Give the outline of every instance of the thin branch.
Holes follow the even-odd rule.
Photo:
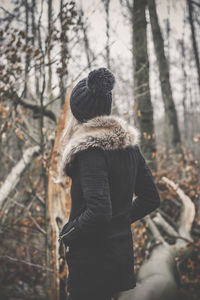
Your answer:
[[[40,232],[44,234],[46,237],[46,231],[40,227],[40,226],[34,218],[30,215],[29,216],[30,218],[34,223]]]
[[[7,157],[14,163],[16,164],[18,162],[13,158],[7,153],[5,153],[7,152],[2,149],[1,150],[2,154],[3,154]]]
[[[41,108],[40,106],[31,104],[26,102],[19,98],[18,97],[17,102],[20,104],[24,107],[30,109],[34,111],[34,115],[35,119],[37,116],[39,119],[39,116]],[[48,110],[44,108],[43,111],[44,115],[47,117],[48,117],[56,123],[57,122],[56,117],[56,115],[50,110]]]
[[[13,93],[15,98],[16,104],[20,104],[24,107],[28,109],[29,109],[33,110],[35,119],[36,118],[39,118],[41,109],[42,108],[38,105],[36,105],[28,103],[21,99],[23,92],[20,98],[16,92],[8,91],[6,91],[5,96],[9,97],[11,100],[13,97]],[[57,123],[56,116],[52,111],[47,109],[43,108],[43,112],[46,117],[48,117],[56,123]]]
[[[1,232],[2,228],[5,232],[5,230],[10,231],[14,231],[18,233],[21,233],[30,235],[37,236],[37,239],[39,234],[41,239],[41,232],[35,231],[31,232],[30,229],[33,230],[34,230],[32,226],[22,224],[12,223],[13,224],[9,226],[8,224],[1,224],[0,229],[0,233],[3,233]],[[29,229],[28,233],[26,230],[22,230],[23,228],[28,229]],[[19,228],[14,228],[17,227]]]
[[[4,11],[6,13],[13,18],[15,18],[15,15],[11,13],[3,7],[1,5],[0,9]]]
[[[40,227],[40,226],[36,220],[31,216],[30,212],[23,204],[19,203],[16,201],[12,199],[10,199],[12,202],[21,207],[27,212],[28,212],[28,216],[33,222],[36,226],[39,231],[45,235],[46,235],[46,231]]]
[[[20,260],[16,258],[8,256],[9,255],[3,255],[1,256],[0,257],[1,258],[6,258],[10,260],[15,262],[19,262],[30,266],[45,270],[52,272],[54,272],[54,270],[46,267],[40,266],[42,265],[32,263],[24,260]]]
[[[36,195],[36,196],[39,201],[44,205],[45,205],[45,202],[42,198],[37,192]]]
[[[21,124],[17,124],[19,125],[14,127],[17,129],[17,128],[20,129],[24,134],[25,136],[26,134],[27,138],[29,138],[34,144],[39,145],[41,144],[34,138],[34,137],[30,135],[28,131],[26,131],[28,130],[30,129],[28,127],[27,130],[26,130],[25,127],[24,128]],[[24,123],[26,124],[25,118],[23,118]]]

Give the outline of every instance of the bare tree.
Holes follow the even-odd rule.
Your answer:
[[[110,19],[109,15],[110,11],[110,0],[102,0],[104,4],[106,15],[106,35],[107,39],[106,46],[106,60],[107,66],[110,70],[111,65],[110,64]]]
[[[91,51],[88,35],[88,27],[86,23],[86,20],[84,20],[84,12],[82,6],[82,4],[79,11],[81,21],[80,22],[81,29],[83,33],[84,45],[86,57],[88,65],[88,69],[91,70],[91,60],[92,62],[91,55]]]
[[[25,27],[26,43],[26,47],[25,64],[25,76],[24,87],[24,91],[25,97],[27,96],[27,92],[28,76],[28,72],[30,60],[29,55],[28,49],[29,43],[28,37],[29,31],[29,5],[28,0],[26,0],[24,1],[25,11]]]
[[[192,37],[192,42],[194,54],[195,59],[196,63],[197,72],[198,76],[198,81],[199,87],[200,89],[200,66],[199,55],[197,43],[196,38],[195,28],[194,24],[193,13],[193,4],[191,0],[187,0],[188,9],[189,15],[189,21],[191,29]]]
[[[154,127],[153,114],[153,109],[151,101],[149,82],[149,63],[147,49],[147,36],[146,29],[147,25],[146,21],[145,12],[146,0],[135,0],[132,8],[129,3],[129,9],[131,14],[132,30],[133,63],[134,81],[134,89],[135,111],[135,117],[140,129],[141,133],[141,148],[150,166],[154,169],[156,169],[156,143]]]
[[[188,136],[188,119],[187,102],[186,104],[187,96],[187,81],[186,62],[186,54],[185,35],[185,30],[186,20],[184,16],[183,31],[182,38],[179,43],[180,48],[181,52],[181,64],[183,76],[183,96],[182,100],[183,110],[183,115],[184,133],[184,139],[186,140]]]
[[[148,7],[150,16],[150,20],[153,38],[156,56],[159,70],[159,74],[162,94],[162,99],[163,97],[165,111],[168,123],[169,135],[171,142],[172,146],[176,153],[182,153],[181,143],[181,139],[176,109],[172,93],[172,90],[170,82],[169,71],[169,66],[164,50],[164,43],[161,31],[159,24],[158,19],[156,8],[155,0],[148,0]]]
[[[47,88],[48,100],[51,104],[50,103],[50,108],[52,108],[52,101],[53,97],[52,90],[52,71],[51,54],[51,50],[52,44],[51,46],[52,34],[52,30],[53,32],[52,25],[53,25],[52,22],[53,22],[52,17],[52,0],[48,0],[48,30],[47,45],[47,49],[48,67],[48,79]]]

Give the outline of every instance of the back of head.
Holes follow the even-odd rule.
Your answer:
[[[115,78],[111,71],[106,68],[102,67],[102,68],[95,69],[89,73],[88,77],[84,78],[78,82],[72,91],[70,99],[70,107],[73,114],[76,119],[81,122],[84,122],[88,120],[97,116],[106,115],[110,115],[111,111],[112,103],[112,90],[114,86],[115,82]]]

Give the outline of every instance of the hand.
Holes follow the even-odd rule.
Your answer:
[[[69,245],[69,242],[72,238],[73,240],[73,234],[76,238],[76,235],[74,235],[75,231],[77,231],[77,229],[75,225],[76,220],[72,220],[74,221],[68,221],[63,227],[59,235],[59,242],[64,241],[62,242],[66,245],[65,246]]]

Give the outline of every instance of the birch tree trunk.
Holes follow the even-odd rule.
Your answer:
[[[156,143],[154,127],[153,114],[153,109],[151,101],[149,82],[149,63],[147,49],[147,40],[146,27],[147,27],[145,13],[146,0],[135,0],[132,8],[131,9],[132,31],[133,57],[134,83],[134,97],[136,109],[136,120],[140,129],[141,135],[141,148],[150,167],[155,170],[157,169],[156,160]]]
[[[22,173],[28,164],[30,163],[34,153],[38,152],[39,150],[39,146],[34,146],[36,147],[32,147],[25,150],[19,162],[13,167],[11,171],[8,175],[5,181],[2,185],[0,189],[0,208],[1,208],[3,204],[5,199],[7,198],[10,193],[16,186],[20,179],[20,177]]]
[[[176,109],[173,98],[169,75],[169,66],[164,50],[164,43],[161,31],[158,20],[156,9],[155,0],[148,0],[148,7],[150,16],[150,20],[153,38],[155,50],[155,54],[156,54],[159,71],[159,75],[161,87],[162,95],[164,103],[165,112],[167,117],[169,133],[169,137],[171,141],[172,146],[176,153],[182,153],[181,142],[181,138],[179,129]]]

